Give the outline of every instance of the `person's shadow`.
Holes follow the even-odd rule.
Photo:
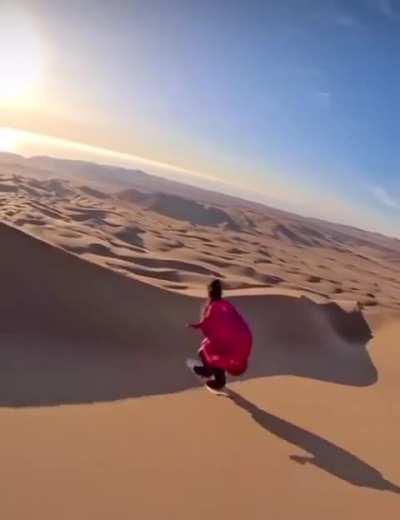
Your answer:
[[[235,404],[250,414],[255,421],[265,430],[309,453],[310,456],[291,455],[290,459],[300,464],[310,463],[331,474],[351,484],[362,487],[366,487],[382,491],[389,491],[400,494],[400,487],[385,479],[379,471],[352,454],[329,441],[261,409],[234,391],[229,390],[228,396]]]

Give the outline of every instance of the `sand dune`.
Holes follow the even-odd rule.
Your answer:
[[[392,260],[400,249],[398,240],[335,225],[312,221],[266,208],[262,211],[240,207],[214,206],[169,194],[151,193],[144,194],[135,190],[113,193],[101,191],[97,185],[80,184],[75,180],[50,178],[47,169],[45,179],[32,169],[31,176],[15,174],[12,166],[6,164],[8,173],[0,174],[0,218],[60,247],[131,278],[138,278],[163,288],[189,294],[200,294],[211,275],[223,278],[227,288],[239,289],[279,287],[317,296],[326,301],[341,299],[373,307],[399,308],[400,287],[398,266]],[[92,170],[93,176],[96,169],[94,164]]]
[[[400,249],[396,239],[235,201],[231,208],[217,194],[193,203],[183,186],[177,200],[168,193],[167,201],[184,202],[172,216],[158,205],[121,201],[115,193],[129,187],[126,171],[118,171],[112,187],[87,180],[97,176],[98,165],[76,164],[72,176],[67,161],[55,175],[48,160],[26,161],[10,156],[0,164],[0,410],[2,425],[3,499],[0,503],[0,517],[11,520],[31,517],[44,519],[148,519],[261,518],[321,520],[395,518],[399,510],[400,474],[397,456],[400,431],[400,409],[397,397],[398,383],[400,316],[400,286],[396,259]],[[183,325],[199,316],[205,284],[213,276],[222,277],[228,296],[248,319],[254,333],[254,351],[248,373],[239,380],[229,381],[230,398],[218,398],[207,393],[185,367],[184,358],[193,355],[201,338]],[[238,226],[230,229],[223,220],[197,221],[199,206],[205,211],[212,204]],[[161,185],[138,172],[137,177],[153,194]]]
[[[113,400],[119,398],[172,392],[195,386],[195,382],[184,366],[183,359],[189,353],[194,351],[199,338],[186,330],[184,324],[198,317],[201,302],[198,298],[172,293],[136,280],[131,280],[72,255],[5,225],[0,225],[0,241],[4,248],[0,273],[2,290],[0,309],[2,320],[1,333],[9,335],[10,345],[4,344],[0,356],[4,373],[0,383],[0,401],[18,406]],[[252,367],[246,378],[276,375],[293,375],[357,386],[370,385],[376,381],[376,370],[365,347],[371,336],[369,326],[359,311],[347,312],[335,304],[317,304],[308,299],[279,295],[231,297],[248,317],[254,331],[256,346]],[[17,389],[17,397],[12,395],[13,386]],[[29,266],[23,262],[29,255]]]
[[[184,366],[184,357],[193,352],[199,339],[182,325],[199,313],[200,299],[175,293],[118,274],[1,223],[0,316],[0,412],[3,426],[2,461],[7,475],[0,511],[4,518],[23,518],[29,514],[50,520],[62,510],[61,518],[108,518],[117,512],[119,518],[202,518],[211,514],[221,517],[258,519],[267,513],[274,518],[355,518],[374,519],[379,512],[394,517],[398,509],[400,474],[396,457],[400,417],[396,396],[397,382],[399,317],[395,312],[364,315],[358,310],[346,311],[335,303],[319,304],[306,298],[280,294],[230,295],[251,323],[256,340],[250,372],[232,387],[232,400],[211,396],[202,389]]]
[[[159,193],[154,193],[146,194],[133,189],[120,192],[116,195],[118,199],[129,203],[130,202],[157,213],[178,220],[186,221],[193,225],[216,227],[220,225],[224,225],[230,229],[238,229],[238,226],[229,214],[220,209],[195,202],[195,201],[174,195]]]

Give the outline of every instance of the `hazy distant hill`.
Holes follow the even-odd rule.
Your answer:
[[[86,183],[105,191],[121,196],[121,191],[136,190],[143,203],[147,195],[152,194],[147,200],[153,210],[165,215],[172,212],[185,220],[192,219],[204,222],[208,220],[229,223],[232,219],[231,212],[246,208],[246,214],[235,215],[250,228],[267,221],[272,230],[270,235],[298,246],[305,245],[346,247],[356,244],[366,248],[371,247],[392,262],[397,262],[400,254],[400,240],[349,226],[301,216],[254,202],[185,184],[146,173],[140,170],[133,170],[83,161],[79,161],[40,156],[25,158],[16,154],[0,153],[0,172],[34,176],[47,179],[55,176]],[[211,212],[205,207],[210,204],[224,208],[224,212],[229,211],[229,216],[222,215],[217,207]],[[177,196],[177,200],[160,196],[163,194]],[[179,199],[179,208],[173,208],[174,203]],[[238,218],[232,218],[236,224]]]
[[[26,159],[19,157],[24,162],[46,171],[50,170],[58,175],[99,184],[105,189],[116,191],[132,188],[143,192],[158,193],[166,193],[214,204],[253,207],[263,207],[263,205],[242,199],[168,179],[158,176],[149,174],[140,170],[104,165],[83,161],[59,159],[43,156],[39,156]]]
[[[134,189],[129,189],[116,194],[118,199],[126,202],[135,204],[165,216],[180,220],[187,221],[193,225],[212,226],[225,225],[232,229],[239,229],[239,227],[228,213],[221,209],[197,202],[180,196],[164,193],[144,193]]]

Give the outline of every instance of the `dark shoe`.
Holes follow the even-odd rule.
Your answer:
[[[186,362],[187,367],[198,377],[202,379],[209,377],[209,375],[204,374],[203,369],[204,371],[204,368],[200,363],[198,360],[191,359],[187,359]]]
[[[206,386],[210,391],[215,392],[221,392],[225,389],[225,385],[223,385],[220,383],[214,380],[209,380],[208,382],[207,380]]]
[[[209,376],[209,371],[202,366],[194,366],[193,369],[194,373],[198,376],[202,378],[208,378]]]

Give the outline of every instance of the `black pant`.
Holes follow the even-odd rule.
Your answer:
[[[203,365],[204,366],[196,367],[196,373],[204,377],[210,378],[214,377],[214,384],[213,386],[217,389],[223,388],[226,383],[226,375],[224,370],[219,368],[212,367],[209,365],[207,363],[203,353],[200,350],[199,357]]]

